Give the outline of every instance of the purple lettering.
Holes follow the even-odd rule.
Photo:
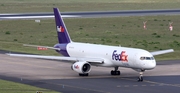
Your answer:
[[[114,50],[112,56],[112,60],[115,60],[116,58],[115,52],[118,50]]]
[[[128,55],[125,54],[125,51],[123,51],[119,54],[118,55],[117,50],[114,50],[112,54],[112,60],[121,61],[126,61],[127,62],[128,61],[127,58]]]

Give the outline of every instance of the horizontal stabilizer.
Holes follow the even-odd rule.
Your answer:
[[[41,46],[35,45],[23,44],[23,46],[34,47],[35,47],[39,50],[44,50],[51,49],[60,51],[62,49],[58,48],[51,47],[45,46]]]

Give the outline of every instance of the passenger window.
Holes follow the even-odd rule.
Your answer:
[[[140,57],[140,60],[154,60],[154,57]]]

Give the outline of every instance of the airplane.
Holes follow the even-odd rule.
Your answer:
[[[174,52],[174,50],[172,49],[163,50],[152,52],[148,52],[147,50],[135,48],[126,47],[114,46],[106,45],[94,44],[77,42],[73,42],[71,39],[67,29],[63,20],[60,12],[58,8],[53,8],[55,17],[56,27],[58,38],[58,43],[54,45],[54,47],[43,46],[33,45],[24,44],[24,46],[35,47],[43,49],[52,49],[59,53],[63,55],[64,56],[51,56],[39,55],[19,54],[13,54],[9,53],[6,55],[21,57],[39,58],[44,59],[48,59],[65,60],[70,62],[74,62],[70,68],[80,74],[78,75],[81,76],[88,76],[91,70],[91,66],[112,67],[114,67],[114,70],[110,71],[111,75],[119,75],[121,74],[119,70],[117,69],[120,67],[130,68],[134,70],[139,72],[139,74],[138,81],[142,82],[143,80],[143,72],[146,70],[150,70],[155,68],[156,66],[156,61],[154,57],[153,56],[167,53]]]

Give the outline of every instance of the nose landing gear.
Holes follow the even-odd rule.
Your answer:
[[[140,74],[139,72],[138,82],[143,82],[143,72],[146,70],[141,70]]]

